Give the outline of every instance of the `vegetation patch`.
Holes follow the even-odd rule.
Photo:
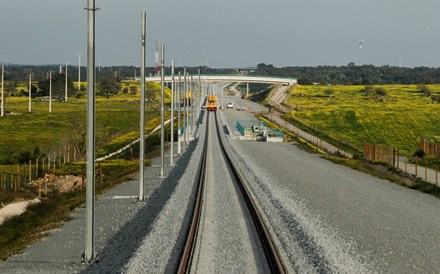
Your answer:
[[[331,86],[332,92],[331,98],[327,95],[329,86],[298,86],[284,102],[295,110],[288,114],[285,118],[299,127],[343,149],[360,152],[362,151],[364,142],[391,145],[397,148],[405,155],[412,155],[418,148],[418,144],[421,137],[440,142],[440,127],[436,126],[440,123],[440,105],[420,90],[420,86],[414,85],[389,85],[385,86]],[[431,96],[437,96],[440,92],[440,85],[428,85]]]

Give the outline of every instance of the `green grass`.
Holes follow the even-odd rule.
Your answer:
[[[52,113],[48,113],[48,102],[42,102],[40,98],[34,98],[32,102],[32,112],[28,113],[28,97],[7,97],[5,105],[5,111],[15,114],[0,118],[0,128],[2,133],[0,137],[0,163],[6,161],[9,157],[22,151],[32,151],[38,146],[44,154],[69,144],[82,142],[82,136],[85,132],[86,118],[86,99],[69,98],[69,102],[52,102]],[[138,130],[139,124],[139,94],[125,94],[121,92],[120,95],[108,98],[98,96],[96,106],[96,121],[97,143],[98,147],[102,147],[117,136]],[[146,107],[147,111],[146,116],[148,121],[154,119],[159,116],[159,105],[158,98],[160,91],[160,85],[156,83],[147,83],[156,93],[155,102],[148,102]],[[123,86],[140,85],[136,82],[123,82]],[[166,96],[170,95],[167,90]]]
[[[391,85],[387,86],[379,86],[385,89],[387,96],[366,95],[361,91],[365,86],[298,86],[284,102],[295,109],[287,118],[297,122],[322,133],[333,139],[352,147],[358,151],[362,151],[363,142],[389,144],[397,148],[402,152],[409,155],[417,151],[419,139],[423,137],[435,141],[440,141],[440,129],[438,125],[440,121],[440,104],[432,103],[431,99],[420,94],[417,90],[416,85]],[[440,91],[440,85],[429,85],[434,94],[438,95]],[[333,90],[333,94],[327,95],[324,91],[329,88]]]

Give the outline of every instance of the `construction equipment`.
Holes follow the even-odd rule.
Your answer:
[[[207,107],[208,111],[216,111],[217,109],[216,98],[217,97],[213,95],[209,95],[208,98],[208,102]]]

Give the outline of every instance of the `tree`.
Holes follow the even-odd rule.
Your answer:
[[[135,86],[130,86],[129,89],[131,94],[136,94],[137,92],[137,87]]]
[[[105,96],[117,95],[121,89],[121,83],[112,78],[105,78],[98,82],[97,89],[99,90],[100,94],[107,95]]]
[[[55,73],[57,74],[53,74],[52,83],[52,96],[55,98],[64,98],[65,92],[65,74]],[[49,78],[47,77],[43,80],[39,81],[39,89],[37,94],[40,96],[49,96],[50,84]],[[68,95],[71,96],[75,93],[76,90],[74,85],[72,81],[68,79]],[[32,87],[33,93],[38,90],[33,86]]]
[[[152,86],[147,85],[145,88],[145,94],[146,98],[148,101],[152,101],[154,100],[156,96],[156,92]]]
[[[420,84],[418,84],[417,87],[418,91],[424,95],[428,97],[430,97],[432,95],[432,91],[430,89],[426,84],[422,83]]]

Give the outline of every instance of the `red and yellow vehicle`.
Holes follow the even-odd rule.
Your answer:
[[[208,98],[208,102],[207,107],[208,111],[216,111],[217,109],[216,98],[217,97],[213,95],[209,95]]]

